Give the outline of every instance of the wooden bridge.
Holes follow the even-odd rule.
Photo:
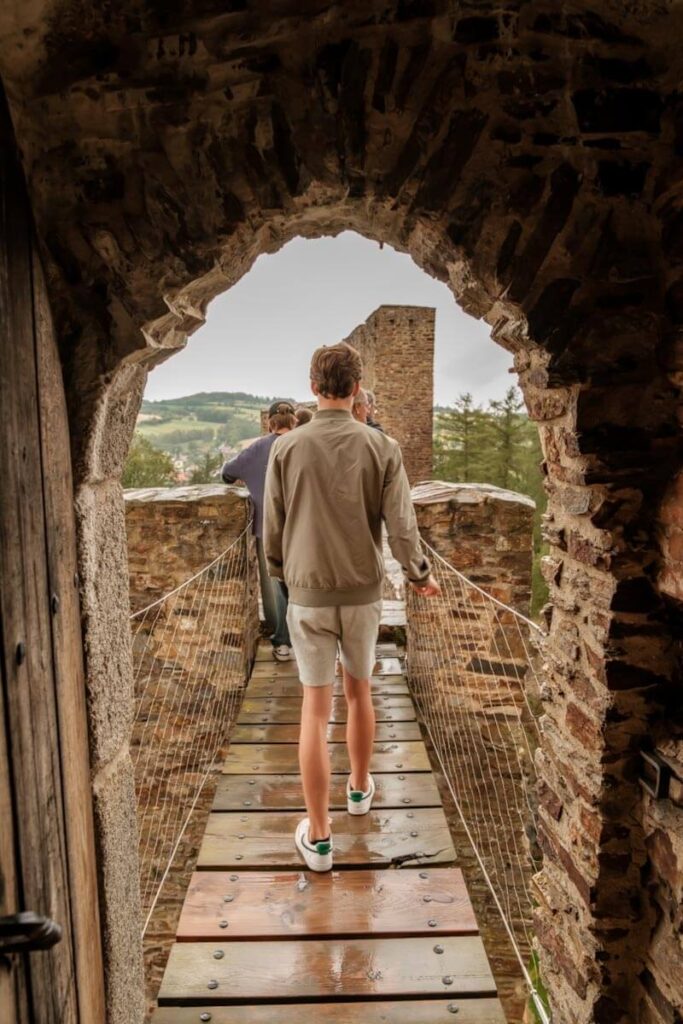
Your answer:
[[[360,818],[347,815],[345,789],[349,768],[344,739],[346,707],[339,679],[329,729],[332,766],[331,812],[335,851],[334,872],[324,876],[304,871],[293,842],[294,828],[304,809],[296,756],[302,695],[295,664],[275,665],[267,644],[259,650],[228,753],[160,991],[153,1024],[300,1024],[312,1011],[327,1024],[432,1024],[458,1019],[459,1024],[505,1024],[494,981],[451,840],[448,826],[403,670],[401,652],[392,644],[379,644],[373,687],[378,729],[372,768],[378,790],[371,813]]]

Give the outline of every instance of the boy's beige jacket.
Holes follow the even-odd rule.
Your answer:
[[[410,581],[420,582],[427,579],[431,568],[422,550],[408,482],[398,443],[377,430],[357,422],[346,410],[326,410],[318,412],[310,423],[281,436],[272,446],[266,479],[264,510],[264,547],[270,575],[286,582],[291,603],[307,606],[324,606],[365,604],[381,599],[383,591],[382,519],[386,524],[390,549]]]

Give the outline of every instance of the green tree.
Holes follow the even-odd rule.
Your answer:
[[[479,406],[475,406],[470,392],[459,395],[452,407],[438,414],[435,426],[435,472],[438,477],[448,481],[471,482],[483,482],[482,472],[483,468],[482,463],[485,455],[487,427],[485,415]]]
[[[523,401],[516,387],[510,387],[502,400],[490,400],[487,418],[491,443],[489,449],[491,464],[488,481],[504,488],[513,488],[521,475],[521,448],[520,443],[526,419],[523,409]]]
[[[211,483],[216,481],[222,464],[222,456],[218,453],[214,454],[210,452],[206,452],[202,460],[192,471],[189,477],[189,484],[196,484]]]
[[[157,448],[147,439],[136,432],[130,448],[122,476],[122,487],[127,488],[134,488],[168,486],[176,483],[176,474],[171,455]]]

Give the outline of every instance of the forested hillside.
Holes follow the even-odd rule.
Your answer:
[[[256,396],[240,392],[210,392],[159,401],[143,401],[137,427],[140,436],[172,456],[180,469],[190,472],[204,460],[206,455],[214,453],[221,446],[233,446],[248,438],[258,436],[260,432],[260,411],[273,400],[266,396]]]

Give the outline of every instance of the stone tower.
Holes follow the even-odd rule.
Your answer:
[[[410,484],[430,478],[432,473],[433,377],[435,309],[430,307],[382,305],[375,311],[345,339],[360,351],[364,365],[363,385],[375,393],[378,411],[377,416],[386,432],[400,442]]]

